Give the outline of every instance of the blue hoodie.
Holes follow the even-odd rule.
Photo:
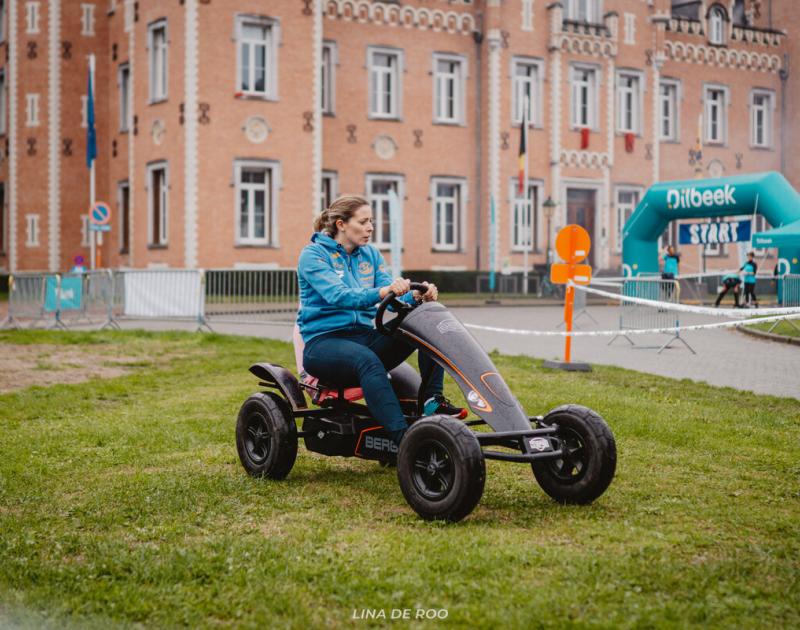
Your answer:
[[[380,252],[372,244],[355,248],[349,255],[342,246],[325,233],[317,232],[312,235],[310,244],[302,250],[298,264],[298,276],[300,292],[300,308],[297,319],[302,338],[306,343],[321,334],[348,328],[372,328],[380,297],[379,289],[392,283],[392,279],[385,269],[385,262]],[[414,299],[409,292],[402,299],[409,301]]]

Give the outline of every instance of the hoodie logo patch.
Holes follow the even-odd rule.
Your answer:
[[[371,263],[366,261],[359,264],[359,272],[364,275],[373,274],[373,267]]]

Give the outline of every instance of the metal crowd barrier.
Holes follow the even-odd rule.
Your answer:
[[[286,323],[295,321],[299,303],[299,289],[296,268],[279,268],[277,269],[212,269],[206,271],[205,296],[205,316],[208,322],[255,323]]]
[[[641,330],[675,328],[675,332],[665,333],[671,335],[670,339],[658,348],[658,353],[671,346],[674,341],[680,341],[695,355],[693,348],[680,336],[678,312],[663,307],[644,305],[623,299],[620,305],[619,326],[620,332],[608,342],[610,346],[619,336],[624,338],[633,346],[637,345],[625,331],[630,330]],[[665,280],[649,277],[624,280],[622,288],[622,296],[639,298],[666,303],[680,303],[680,283],[675,280]]]
[[[580,330],[578,323],[581,317],[589,318],[594,324],[598,324],[598,322],[587,310],[587,291],[576,290],[574,293],[573,306],[573,328]],[[559,329],[566,326],[566,322],[562,319],[562,322],[555,328]]]
[[[800,274],[786,274],[777,278],[777,290],[779,297],[779,305],[783,307],[800,307]],[[772,332],[780,323],[781,321],[785,321],[795,329],[800,330],[794,320],[787,319],[785,320],[779,320],[773,323],[767,332]]]
[[[199,269],[147,269],[143,270],[122,270],[114,272],[114,302],[113,315],[114,319],[152,319],[161,320],[172,319],[196,321],[199,328],[209,327],[205,317],[205,298],[204,271]]]
[[[3,327],[20,327],[28,319],[30,328],[40,323],[49,324],[53,328],[67,328],[68,324],[84,322],[89,325],[102,321],[102,329],[109,326],[115,327],[112,310],[113,298],[113,277],[110,269],[90,272],[60,274],[38,273],[20,273],[12,274],[9,279],[9,310],[7,319],[3,323]]]

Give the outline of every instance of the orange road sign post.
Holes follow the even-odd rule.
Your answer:
[[[588,232],[579,225],[571,224],[563,228],[556,237],[556,251],[564,263],[558,263],[551,266],[551,282],[559,284],[567,284],[564,308],[564,319],[567,333],[571,333],[573,328],[574,284],[588,285],[591,280],[592,270],[590,265],[580,264],[588,255],[591,246],[591,242]],[[591,366],[586,363],[571,363],[571,335],[568,334],[565,339],[564,361],[544,361],[544,367],[560,369],[571,371],[591,371]]]

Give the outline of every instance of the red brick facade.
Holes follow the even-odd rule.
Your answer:
[[[544,200],[556,202],[550,234],[570,220],[583,223],[592,232],[595,268],[619,269],[618,231],[625,211],[654,181],[780,170],[798,187],[800,83],[790,61],[798,58],[794,0],[560,0],[515,0],[370,2],[366,0],[180,0],[4,1],[4,42],[0,44],[6,145],[2,147],[3,224],[0,270],[67,269],[77,253],[88,257],[81,221],[90,201],[82,100],[86,92],[88,54],[96,55],[95,105],[97,122],[96,198],[111,203],[114,226],[99,249],[102,265],[144,267],[151,265],[218,267],[253,264],[293,266],[310,233],[324,175],[335,179],[335,192],[380,197],[382,181],[397,183],[404,214],[404,264],[405,268],[488,269],[490,200],[497,210],[497,267],[522,268],[520,225],[513,222],[520,128],[514,121],[514,73],[531,72],[533,115],[529,136],[529,177],[535,188],[534,241],[528,264],[544,264],[547,235]],[[702,260],[697,248],[685,248],[682,271],[739,266],[736,246]],[[127,131],[120,115],[120,66],[128,67],[131,97]],[[692,163],[699,118],[705,111],[703,134],[717,134],[718,142],[705,141],[701,163]],[[321,111],[321,66],[329,62],[332,111]],[[663,138],[661,84],[670,86],[671,138]],[[166,97],[153,99],[154,65],[166,69]],[[123,241],[121,184],[129,185],[128,247]],[[166,222],[156,243],[154,206],[166,202]],[[758,102],[762,147],[753,146],[754,93]],[[165,33],[165,63],[154,62],[160,29]],[[152,171],[164,167],[166,194],[153,200],[162,182]],[[30,98],[38,98],[38,121],[30,119]],[[38,238],[32,239],[29,215],[37,216]]]

